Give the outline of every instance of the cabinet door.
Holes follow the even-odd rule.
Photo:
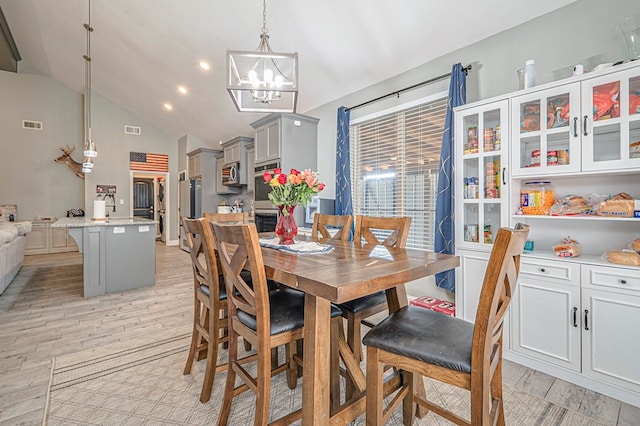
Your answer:
[[[255,155],[254,159],[256,164],[266,161],[267,157],[268,131],[267,127],[263,127],[256,130],[255,136],[254,147],[255,150],[254,155]]]
[[[247,166],[245,172],[247,175],[247,192],[254,194],[255,186],[254,174],[255,172],[255,152],[254,148],[247,149]]]
[[[189,157],[188,162],[188,174],[190,178],[201,176],[201,158],[199,154],[198,155],[194,155]]]
[[[460,256],[460,267],[456,269],[456,291],[455,295],[456,309],[456,316],[463,319],[471,322],[475,322],[478,305],[490,253],[484,251],[462,250],[458,250],[457,255]],[[510,307],[505,316],[504,322],[503,341],[503,347],[508,349],[511,347],[510,330]]]
[[[457,162],[456,169],[463,172],[456,174],[456,217],[462,219],[456,229],[456,245],[459,247],[490,250],[498,229],[508,223],[509,212],[508,169],[508,143],[503,143],[502,135],[508,136],[508,101],[505,100],[473,108],[457,111],[455,120],[456,130],[457,149],[456,156]]]
[[[540,276],[521,272],[515,294],[511,304],[512,320],[512,350],[560,366],[576,371],[580,371],[580,356],[581,352],[580,341],[580,298],[579,273],[575,283],[567,284],[557,280],[542,280]]]
[[[268,125],[267,132],[268,130],[267,156],[268,160],[280,159],[280,154],[281,130],[280,121],[278,120]]]
[[[558,174],[579,171],[581,167],[580,130],[580,83],[573,83],[550,89],[530,93],[513,98],[511,109],[513,127],[512,132],[512,176]]]
[[[32,231],[26,235],[25,248],[25,254],[29,255],[36,254],[44,254],[49,252],[49,234],[46,223],[32,223]]]
[[[635,296],[591,289],[583,289],[582,304],[583,325],[582,329],[583,347],[583,373],[588,376],[638,392],[640,391],[640,364],[637,360],[640,352],[640,342],[638,329],[640,322],[640,296]]]
[[[240,143],[235,143],[231,145],[224,148],[224,163],[226,164],[234,162],[239,162],[240,160]]]
[[[51,233],[51,237],[50,244],[51,252],[55,252],[58,249],[62,249],[60,250],[66,251],[67,245],[67,228],[50,228]]]
[[[581,129],[583,140],[583,170],[606,170],[635,168],[640,167],[640,71],[637,67],[632,69],[584,81],[582,85],[582,108]]]

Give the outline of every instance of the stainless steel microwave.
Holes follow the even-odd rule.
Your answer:
[[[240,165],[237,161],[233,163],[225,164],[222,170],[222,184],[229,186],[237,186],[241,185],[240,180]]]

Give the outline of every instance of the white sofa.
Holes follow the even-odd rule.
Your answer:
[[[0,295],[9,285],[22,266],[26,241],[26,235],[32,230],[31,222],[0,222]]]

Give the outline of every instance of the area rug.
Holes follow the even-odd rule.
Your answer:
[[[216,375],[211,400],[205,404],[198,402],[204,373],[204,361],[196,362],[190,375],[182,374],[188,351],[190,335],[182,335],[129,348],[123,343],[52,359],[51,379],[43,425],[216,425],[227,373]],[[578,413],[570,413],[542,399],[506,385],[504,387],[506,423],[510,425],[561,424],[597,424],[591,419],[575,417]],[[270,419],[274,420],[300,407],[302,387],[301,380],[295,390],[288,389],[285,374],[272,378],[271,408]],[[468,419],[469,393],[431,380],[425,380],[426,390],[431,399],[448,407]],[[250,391],[234,398],[230,424],[242,426],[253,423],[255,398]],[[416,419],[416,425],[450,425],[443,419],[430,414],[422,419]],[[389,421],[389,425],[402,425],[401,411],[397,410]],[[353,424],[365,425],[365,417],[361,415]],[[219,361],[224,363],[226,354],[222,351]]]

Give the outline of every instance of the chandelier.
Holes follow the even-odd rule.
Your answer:
[[[297,53],[276,53],[272,51],[269,42],[269,37],[266,22],[266,0],[263,0],[263,24],[260,37],[260,42],[255,52],[245,51],[227,51],[227,89],[238,111],[243,112],[295,112],[297,103],[298,87],[298,62]]]
[[[88,23],[83,24],[86,31],[87,45],[87,49],[86,53],[83,57],[85,62],[84,106],[84,159],[82,165],[82,172],[89,173],[92,171],[94,165],[93,160],[97,155],[96,146],[91,137],[91,70],[90,41],[93,30],[91,26],[91,0],[89,0],[88,17]]]

